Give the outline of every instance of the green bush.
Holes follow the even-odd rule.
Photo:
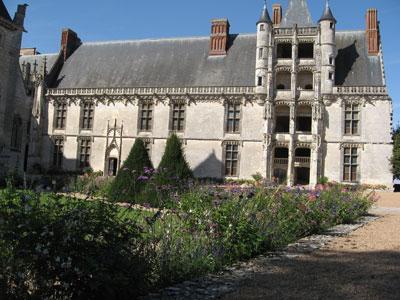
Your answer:
[[[0,299],[134,299],[148,290],[152,279],[152,253],[141,236],[142,232],[134,220],[121,220],[120,215],[115,207],[99,202],[80,201],[71,199],[63,199],[54,195],[44,198],[32,193],[20,193],[10,189],[0,192]]]
[[[144,178],[147,178],[147,174],[153,167],[144,143],[142,139],[137,138],[127,158],[110,187],[109,194],[109,198],[114,201],[122,201],[135,203],[135,200],[138,194],[142,191],[146,184]]]
[[[193,178],[193,174],[186,160],[182,146],[180,141],[176,134],[172,134],[167,141],[166,148],[161,161],[158,168],[158,172],[157,177],[160,183],[165,184],[171,184],[175,186],[180,185],[184,181]]]

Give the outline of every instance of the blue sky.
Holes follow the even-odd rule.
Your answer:
[[[59,48],[61,28],[70,27],[77,32],[83,41],[119,40],[162,37],[193,36],[204,36],[209,34],[210,28],[209,20],[213,18],[227,17],[231,21],[231,33],[249,33],[255,31],[255,23],[259,16],[263,4],[263,0],[203,0],[199,1],[187,0],[155,0],[151,1],[135,0],[115,0],[111,1],[97,0],[25,0],[29,5],[27,13],[26,26],[28,33],[24,34],[23,47],[37,47],[40,52],[44,53],[57,52]],[[400,45],[398,31],[400,27],[400,0],[330,0],[331,6],[334,14],[338,21],[338,30],[365,29],[365,13],[368,8],[373,7],[378,9],[382,35],[387,83],[392,98],[394,102],[394,124],[400,124],[400,57],[399,53]],[[320,17],[325,0],[307,0],[314,22]],[[16,7],[22,0],[3,0],[12,15]],[[282,4],[285,9],[288,0],[278,0],[273,2]],[[273,4],[268,0],[269,7]]]

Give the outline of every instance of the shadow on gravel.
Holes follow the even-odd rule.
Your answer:
[[[270,261],[263,267],[264,271],[257,272],[254,276],[241,282],[239,290],[234,293],[226,295],[223,299],[326,299],[400,299],[400,252],[334,252],[324,251],[303,257]]]

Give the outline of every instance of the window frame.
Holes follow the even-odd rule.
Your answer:
[[[53,130],[65,130],[66,128],[67,119],[68,113],[68,107],[67,103],[63,102],[55,102],[53,108],[54,106]],[[59,121],[60,120],[61,120],[60,123],[61,122],[59,127]],[[61,116],[59,116],[59,114],[61,111]],[[62,107],[61,109],[59,108]]]
[[[341,159],[342,165],[342,181],[346,183],[356,184],[360,182],[360,152],[358,147],[351,145],[344,145],[342,151]],[[352,162],[354,157],[356,158],[356,163]],[[349,167],[349,172],[346,171],[346,167]],[[349,158],[348,162],[346,162],[346,158]],[[346,150],[349,150],[347,154]],[[355,178],[352,177],[355,175]],[[355,152],[356,154],[353,153]],[[348,177],[345,176],[350,176]]]
[[[65,141],[64,137],[62,137],[56,136],[52,138],[53,146],[53,156],[52,167],[54,168],[61,169],[63,168],[64,156],[64,150],[65,144],[64,146]],[[61,151],[60,149],[61,147]]]
[[[11,132],[10,148],[12,151],[21,152],[22,148],[23,136],[23,123],[22,118],[18,115],[14,115],[13,120]]]
[[[93,130],[94,125],[95,113],[95,105],[96,104],[91,101],[86,101],[82,103],[81,102],[80,115],[80,130],[87,131]]]
[[[361,134],[361,105],[358,103],[347,102],[349,103],[344,103],[343,112],[343,136],[360,136]],[[348,125],[347,127],[347,125],[349,121],[350,125],[349,127],[350,131],[351,132],[347,132]],[[351,114],[351,119],[347,118],[348,113]],[[357,119],[354,119],[354,114],[358,115]],[[355,106],[357,106],[357,110],[353,110]],[[357,129],[356,132],[354,131],[355,127]],[[347,108],[350,106],[350,109]],[[354,126],[354,124],[358,125]]]
[[[241,151],[239,142],[232,141],[228,141],[223,143],[223,170],[222,170],[224,179],[225,178],[238,178],[240,175],[240,157]],[[236,168],[234,168],[233,163],[236,162]],[[233,157],[236,152],[236,158]],[[232,149],[229,151],[228,153],[228,149]],[[230,164],[229,168],[228,164]],[[236,170],[236,172],[232,171]]]
[[[152,132],[154,127],[154,109],[155,107],[153,102],[149,101],[144,101],[139,103],[138,118],[138,132]],[[146,120],[146,126],[142,126],[143,124],[143,120]],[[147,113],[145,117],[142,115],[145,110]],[[150,115],[149,113],[150,110]]]
[[[92,167],[91,166],[91,158],[93,143],[92,137],[79,137],[78,140],[77,162],[78,169],[81,170]],[[82,150],[84,147],[86,150],[84,154]],[[81,160],[82,156],[86,156],[84,160]],[[83,165],[82,161],[83,162],[85,163]]]
[[[224,129],[224,133],[227,134],[240,134],[241,132],[242,120],[242,114],[243,110],[242,105],[240,102],[227,102],[225,105],[225,114]],[[229,117],[231,112],[233,113],[233,117]],[[232,126],[230,126],[230,121],[232,121]],[[229,109],[233,106],[233,110]],[[239,107],[239,109],[236,108]]]
[[[177,101],[174,101],[170,106],[169,131],[171,132],[182,133],[185,131],[186,127],[186,113],[187,107],[186,103]],[[175,120],[177,120],[177,125],[175,128]],[[177,111],[177,117],[174,116]],[[176,109],[174,108],[179,107]]]

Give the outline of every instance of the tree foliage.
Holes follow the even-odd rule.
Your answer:
[[[392,160],[392,166],[393,174],[395,178],[400,178],[400,126],[394,131],[393,136],[393,140],[394,144]]]
[[[150,159],[143,140],[138,137],[135,142],[128,157],[119,171],[115,179],[110,188],[109,197],[115,201],[132,201],[143,189],[146,183],[141,179],[146,176],[147,170],[154,168]]]
[[[166,148],[161,161],[158,168],[158,171],[161,177],[165,179],[169,179],[175,181],[180,181],[189,179],[193,178],[193,174],[186,160],[182,146],[182,144],[176,134],[172,134],[167,141]]]

